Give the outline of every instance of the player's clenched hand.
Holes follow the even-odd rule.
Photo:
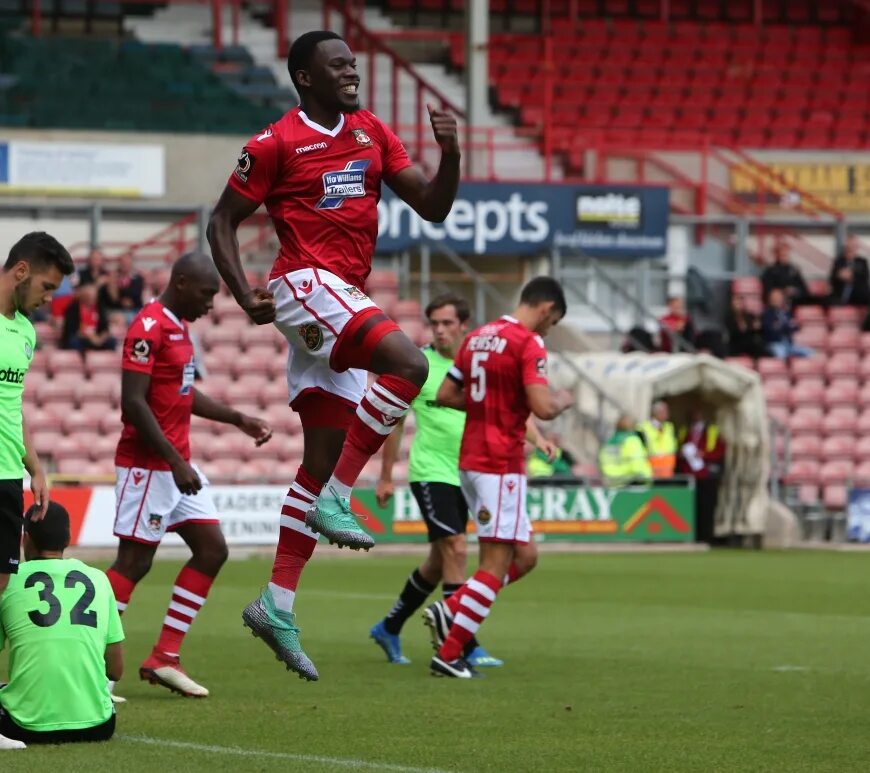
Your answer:
[[[379,506],[384,509],[394,493],[395,487],[393,481],[379,480],[376,486],[376,499]]]
[[[187,461],[181,461],[172,467],[172,471],[174,482],[181,493],[185,495],[195,495],[202,487],[202,483],[195,469]]]
[[[31,520],[38,521],[44,517],[49,503],[49,490],[45,474],[41,470],[31,477],[31,482],[30,487],[34,497],[34,502],[37,506],[37,510],[31,515]]]
[[[427,103],[427,108],[434,135],[437,142],[441,147],[443,152],[454,154],[459,152],[458,133],[456,118],[452,113],[446,110],[439,109],[435,109],[432,105]]]
[[[276,308],[273,294],[267,290],[260,288],[255,288],[247,293],[242,300],[240,304],[243,309],[248,315],[254,323],[260,325],[272,323],[276,317]]]
[[[240,422],[237,426],[246,434],[255,439],[255,445],[258,447],[267,442],[272,436],[272,430],[266,422],[260,419],[246,415],[242,415]]]

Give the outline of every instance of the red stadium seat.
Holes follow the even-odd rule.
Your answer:
[[[857,352],[860,347],[860,332],[857,328],[849,327],[836,327],[829,335],[827,341],[827,347],[830,352]]]
[[[812,406],[802,406],[790,415],[788,423],[789,428],[792,433],[802,432],[815,433],[817,436],[821,431],[824,421],[824,415],[821,408],[816,405]]]
[[[854,472],[855,466],[851,460],[840,459],[826,462],[822,464],[819,473],[820,481],[824,484],[841,484],[849,481]]]
[[[850,436],[844,436],[836,435],[824,439],[822,443],[821,456],[826,461],[844,459],[852,461],[856,454],[856,448],[855,439]]]
[[[858,414],[857,409],[843,406],[839,406],[830,410],[823,420],[823,430],[826,435],[843,434],[854,434],[858,419]]]
[[[85,360],[85,371],[91,379],[96,373],[110,373],[120,379],[121,363],[121,353],[110,351],[93,351],[87,353]]]
[[[44,383],[36,394],[36,398],[40,406],[54,405],[73,406],[75,395],[75,380],[68,378],[58,378]]]
[[[772,380],[764,383],[764,391],[766,402],[770,405],[786,405],[790,402],[792,395],[791,385],[788,381]]]
[[[758,373],[766,380],[771,376],[780,374],[785,375],[789,374],[787,361],[774,358],[763,358],[758,360],[757,367]]]
[[[795,358],[791,360],[789,365],[792,375],[796,378],[806,375],[810,375],[823,376],[825,372],[825,367],[827,359],[823,354],[808,358]]]
[[[826,364],[825,371],[829,379],[838,376],[853,376],[857,377],[860,371],[860,366],[859,355],[857,351],[840,351],[831,357]]]
[[[823,404],[825,393],[825,386],[815,378],[806,378],[796,383],[794,389],[790,390],[789,397],[790,401],[793,406],[818,406]]]
[[[835,484],[823,486],[822,500],[823,504],[827,510],[836,512],[844,510],[848,501],[848,488],[844,485]],[[821,476],[824,480],[824,469]]]
[[[794,435],[791,439],[789,448],[792,459],[808,459],[817,460],[820,456],[819,438],[813,434],[807,435]]]
[[[797,306],[794,311],[794,317],[797,322],[806,327],[808,322],[815,321],[826,323],[826,317],[824,308],[820,306],[808,305],[804,306]]]
[[[828,333],[826,327],[812,325],[808,326],[797,332],[794,337],[795,342],[801,345],[809,347],[817,351],[825,349],[827,342]]]
[[[802,459],[800,460],[793,460],[790,465],[784,481],[790,485],[811,484],[818,484],[820,466],[818,462],[812,459]]]
[[[79,376],[83,373],[85,369],[82,355],[77,351],[69,350],[53,349],[45,352],[46,361],[48,370],[52,376],[63,375]]]
[[[859,327],[867,313],[866,309],[853,306],[836,306],[830,308],[827,315],[828,321],[831,326],[838,326],[843,325],[848,326]]]
[[[825,393],[824,402],[827,407],[831,407],[837,405],[857,406],[859,393],[856,381],[840,379],[829,385]]]

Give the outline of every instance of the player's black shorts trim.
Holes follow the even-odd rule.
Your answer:
[[[49,743],[51,744],[81,742],[91,742],[106,741],[112,738],[115,731],[116,717],[114,711],[107,721],[93,727],[67,730],[45,731],[33,731],[19,726],[4,709],[0,708],[0,733],[8,738],[21,741],[27,744]]]
[[[20,557],[21,539],[23,524],[23,479],[0,480],[0,574],[17,574]]]
[[[460,487],[442,482],[411,482],[410,486],[427,527],[429,542],[467,532],[468,509]]]

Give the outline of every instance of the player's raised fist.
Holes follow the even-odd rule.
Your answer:
[[[427,103],[427,108],[434,135],[436,140],[441,147],[443,152],[454,154],[459,152],[458,133],[456,118],[450,111],[441,109],[434,108],[432,104]]]
[[[240,304],[243,309],[248,315],[254,323],[260,325],[272,323],[275,319],[276,315],[276,308],[273,294],[267,290],[260,288],[255,288],[247,293],[242,300]]]

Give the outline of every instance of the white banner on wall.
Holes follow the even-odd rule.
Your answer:
[[[160,197],[166,193],[165,170],[165,151],[162,145],[136,145],[97,143],[44,142],[12,140],[0,143],[0,193],[47,195],[124,197]]]

